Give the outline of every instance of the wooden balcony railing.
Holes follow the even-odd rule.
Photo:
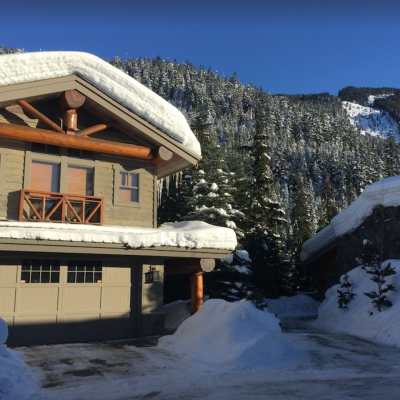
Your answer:
[[[20,196],[19,221],[30,221],[53,222],[98,225],[103,225],[103,217],[104,201],[103,197],[47,192],[23,189]]]

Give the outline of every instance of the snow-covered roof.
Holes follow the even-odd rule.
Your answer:
[[[124,245],[133,249],[165,246],[189,248],[204,249],[234,250],[237,244],[236,235],[232,229],[214,226],[200,221],[169,223],[164,224],[158,228],[147,228],[112,226],[95,226],[68,224],[62,224],[34,222],[0,221],[0,239],[23,239],[94,243],[114,243]]]
[[[372,214],[374,208],[379,205],[386,207],[395,207],[400,206],[400,176],[395,176],[378,181],[367,187],[355,201],[351,205],[336,216],[331,220],[329,225],[305,242],[302,247],[301,260],[306,261],[310,256],[326,246],[334,240],[344,235],[353,231],[364,222],[366,218]]]
[[[100,90],[181,143],[185,147],[197,155],[201,155],[201,150],[199,142],[191,130],[184,116],[178,109],[122,71],[116,68],[105,61],[91,54],[80,52],[35,52],[28,53],[0,55],[0,86],[10,85],[67,76],[75,74],[89,82]]]

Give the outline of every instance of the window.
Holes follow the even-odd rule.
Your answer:
[[[21,283],[59,283],[60,273],[60,264],[59,260],[35,259],[23,259],[21,265]]]
[[[102,261],[80,260],[68,260],[68,268],[67,283],[102,283]]]
[[[68,165],[67,170],[67,193],[79,194],[90,195],[94,194],[93,188],[94,172],[94,168],[83,167],[79,166],[72,165]]]
[[[140,186],[140,171],[136,168],[131,168],[124,166],[118,166],[115,168],[114,179],[114,205],[133,207],[138,207],[140,202],[140,197],[141,193]]]
[[[58,163],[45,162],[34,160],[33,159],[31,167],[31,189],[49,192],[58,192],[60,185],[60,164]]]
[[[95,195],[95,167],[98,163],[93,158],[94,152],[64,148],[36,143],[32,143],[31,151],[26,152],[26,166],[24,184],[24,188],[46,192],[74,194],[86,195],[91,196]]]

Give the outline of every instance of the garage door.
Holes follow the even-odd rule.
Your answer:
[[[15,345],[42,344],[96,340],[126,338],[137,336],[138,269],[135,265],[123,263],[107,265],[96,259],[77,260],[37,259],[23,259],[16,263],[8,262],[0,266],[0,316],[7,321],[9,328],[9,339],[6,344]]]

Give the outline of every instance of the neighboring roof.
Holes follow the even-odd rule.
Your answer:
[[[175,107],[122,71],[116,68],[105,61],[91,54],[80,52],[38,52],[36,53],[28,53],[0,55],[0,86],[4,86],[68,76],[74,74],[89,82],[97,88],[142,118],[172,137],[193,153],[201,156],[201,150],[199,142],[191,130],[183,114]]]
[[[381,205],[385,207],[395,207],[400,206],[400,176],[395,176],[378,181],[367,187],[353,203],[348,208],[344,210],[332,219],[329,225],[305,242],[302,247],[301,260],[305,261],[313,254],[327,246],[335,239],[351,232],[358,228],[373,211],[376,206]]]
[[[126,248],[138,249],[164,246],[173,247],[180,247],[194,249],[205,249],[234,250],[237,244],[235,233],[232,229],[214,226],[200,221],[171,223],[167,223],[156,229],[118,226],[91,226],[87,225],[8,221],[0,221],[0,239],[20,239],[42,241],[80,242],[91,243],[107,243],[120,244]]]

